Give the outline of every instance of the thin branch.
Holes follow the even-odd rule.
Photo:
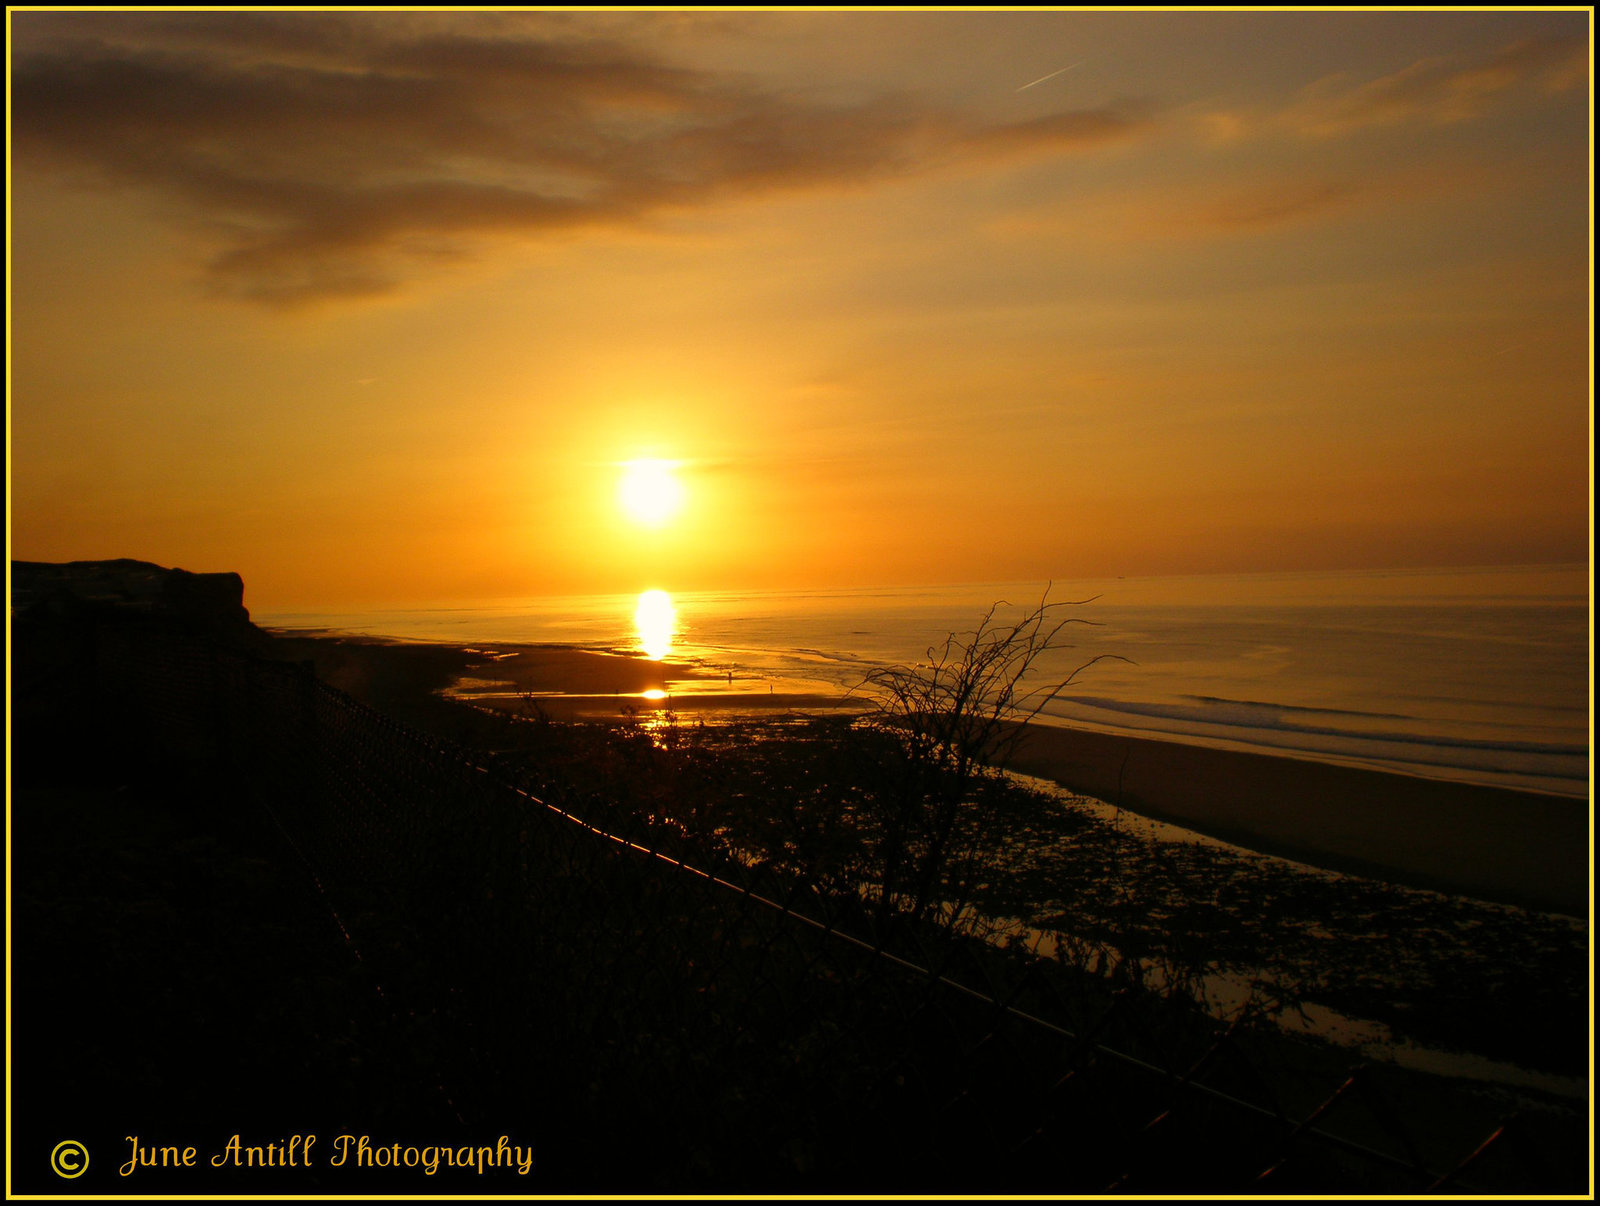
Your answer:
[[[973,835],[955,836],[964,814],[970,782],[1013,752],[1026,726],[1086,670],[1104,660],[1130,660],[1112,653],[1089,658],[1060,681],[1029,688],[1024,681],[1042,657],[1065,646],[1060,637],[1069,624],[1098,624],[1081,616],[1059,616],[1057,609],[1090,603],[1099,597],[1051,603],[1047,586],[1038,604],[1013,622],[998,621],[1004,599],[990,606],[972,631],[952,634],[926,650],[925,661],[914,666],[879,667],[868,672],[850,694],[865,694],[877,703],[868,719],[896,734],[907,761],[896,799],[885,802],[878,848],[883,854],[881,908],[905,907],[915,918],[932,909],[959,916],[975,872],[962,852]]]

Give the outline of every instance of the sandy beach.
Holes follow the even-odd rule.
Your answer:
[[[1035,725],[1021,742],[1009,768],[1137,812],[1245,846],[1321,866],[1579,916],[1588,915],[1588,811],[1577,801],[1545,795],[1183,743]],[[551,720],[622,721],[671,710],[681,722],[770,718],[788,713],[825,714],[860,704],[828,696],[772,693],[762,681],[727,680],[692,665],[573,647],[501,644],[471,647],[362,638],[280,636],[285,654],[315,661],[325,681],[390,710],[427,693],[448,691],[464,701],[511,711],[541,710]]]
[[[1581,916],[1588,914],[1588,814],[1583,803],[1559,797],[1274,756],[1053,727],[1033,726],[1012,761],[1012,769],[1052,780],[1072,790],[1255,849],[1327,867]]]
[[[637,655],[557,645],[500,644],[473,646],[322,634],[276,634],[282,655],[314,662],[323,681],[382,708],[406,707],[422,696],[437,692],[473,705],[530,715],[535,707],[551,720],[609,722],[670,711],[681,721],[770,717],[776,712],[834,712],[864,705],[834,696],[773,691],[766,680],[711,673],[689,663],[651,660]]]

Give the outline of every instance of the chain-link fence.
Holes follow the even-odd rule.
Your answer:
[[[103,691],[153,751],[223,765],[239,788],[237,806],[265,809],[427,1067],[439,1107],[468,1124],[537,1135],[540,1189],[608,1191],[1379,1193],[1585,1191],[1587,1153],[1571,1141],[1583,1123],[1495,1101],[1383,1065],[1348,1067],[1338,1051],[1241,1024],[1225,1026],[1183,1002],[1125,990],[1058,962],[872,914],[858,900],[710,850],[603,800],[587,801],[581,817],[535,797],[465,753],[389,719],[317,680],[308,666],[238,654],[159,627],[106,626],[92,653]]]

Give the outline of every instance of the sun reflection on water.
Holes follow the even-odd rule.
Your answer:
[[[641,646],[649,659],[657,661],[665,659],[671,651],[673,638],[676,632],[676,612],[670,596],[663,590],[649,590],[641,594],[633,617]]]

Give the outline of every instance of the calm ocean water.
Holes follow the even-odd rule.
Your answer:
[[[1054,613],[1074,619],[1030,682],[1055,684],[1098,655],[1118,656],[1084,668],[1045,713],[1049,722],[1397,770],[1413,774],[1540,790],[1584,799],[1589,793],[1589,591],[1587,566],[1239,575],[1058,582],[1048,591],[1051,601],[1089,600]],[[732,690],[843,692],[875,665],[914,663],[951,633],[970,632],[992,603],[1037,604],[1047,584],[1000,584],[810,592],[672,592],[670,654],[734,676]],[[309,628],[464,643],[549,642],[637,652],[667,635],[640,632],[638,594],[495,601],[476,605],[351,613],[262,612],[256,622],[272,628]],[[705,685],[729,690],[723,677]]]

